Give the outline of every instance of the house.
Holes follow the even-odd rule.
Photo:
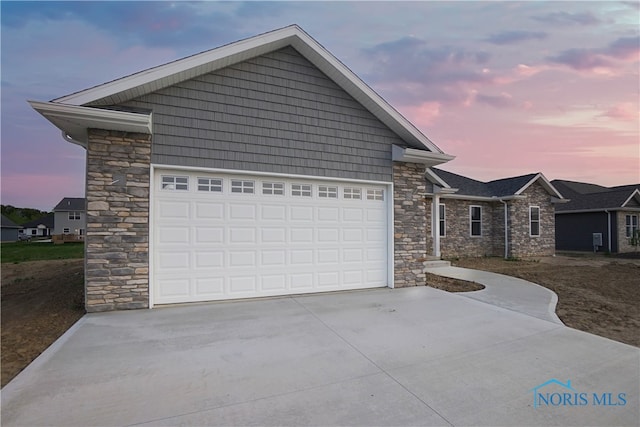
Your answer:
[[[142,308],[163,304],[258,297],[365,288],[424,285],[423,259],[426,252],[425,169],[452,159],[300,27],[293,25],[207,51],[47,102],[30,101],[31,106],[62,131],[65,140],[87,149],[87,202],[85,295],[87,311]]]
[[[3,242],[14,242],[18,240],[19,230],[23,227],[16,224],[11,220],[5,216],[1,214],[1,236],[0,240]]]
[[[54,218],[54,225],[53,234],[57,235],[64,234],[72,234],[78,236],[84,236],[86,227],[86,202],[85,198],[71,198],[65,197],[53,208]]]
[[[44,237],[51,236],[54,230],[54,214],[52,213],[37,219],[28,222],[23,225],[23,233],[28,236],[33,237]]]
[[[631,252],[638,249],[630,245],[629,241],[634,231],[638,229],[640,214],[640,184],[611,187],[605,187],[593,184],[562,180],[553,180],[553,184],[571,202],[556,206],[556,246],[557,250],[588,251],[599,251],[613,253]]]
[[[430,254],[438,257],[481,256],[528,257],[553,255],[555,251],[555,235],[554,204],[567,202],[542,173],[537,173],[485,182],[479,181],[432,167],[427,169],[426,176],[427,180],[426,199],[431,209],[427,209],[427,246],[432,249]]]

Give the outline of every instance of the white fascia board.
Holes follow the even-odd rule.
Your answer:
[[[542,185],[548,192],[554,196],[558,197],[559,199],[563,199],[563,197],[558,191],[551,183],[542,173],[539,173],[535,176],[526,184],[515,193],[515,195],[519,195],[522,193],[534,183],[538,180],[541,180]]]
[[[152,133],[152,113],[146,114],[125,112],[61,104],[49,102],[28,101],[33,108],[62,131],[66,141],[78,143],[86,147],[88,140],[87,129],[91,128],[150,134]]]
[[[476,201],[493,202],[514,200],[521,199],[525,198],[525,196],[510,196],[506,197],[484,196],[475,196],[460,194],[452,194],[444,192],[442,193],[438,193],[441,199],[463,200]],[[427,195],[433,195],[433,193],[427,193]]]
[[[622,205],[622,207],[625,207],[634,197],[637,198],[638,202],[640,202],[640,190],[637,189],[632,192],[632,193],[625,201]]]
[[[296,35],[299,30],[298,26],[291,26],[239,41],[152,68],[91,88],[52,100],[53,102],[77,105],[83,105],[154,82],[169,78],[181,73],[185,73],[185,80],[195,77],[200,74],[207,73],[283,47],[291,43],[290,38]],[[212,64],[201,71],[191,74],[187,72]],[[164,85],[160,83],[156,90]]]
[[[431,182],[440,186],[444,189],[450,189],[451,187],[441,178],[430,168],[427,168],[425,172],[425,177]]]
[[[436,166],[454,159],[456,157],[439,152],[438,153],[410,148],[405,148],[394,145],[392,147],[392,160],[398,162],[419,163],[424,164],[428,167]]]
[[[445,153],[431,141],[419,130],[318,42],[296,25],[292,25],[260,35],[236,42],[159,66],[88,89],[53,100],[53,102],[76,105],[99,104],[115,104],[142,94],[154,91],[200,75],[211,72],[290,45],[316,66],[392,130],[408,142],[440,154]]]

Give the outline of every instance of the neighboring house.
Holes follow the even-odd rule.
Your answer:
[[[28,222],[23,225],[23,233],[28,236],[35,237],[42,237],[51,236],[54,230],[54,214],[52,213],[37,219]]]
[[[53,234],[57,235],[64,234],[71,234],[79,236],[84,236],[86,227],[86,198],[68,198],[64,197],[53,209],[54,215],[54,229]]]
[[[426,194],[429,207],[427,211],[427,246],[432,248],[431,254],[438,257],[479,256],[527,257],[553,255],[555,251],[555,235],[554,204],[567,202],[542,173],[536,173],[486,182],[482,182],[449,172],[429,167],[426,175],[428,184]]]
[[[1,215],[1,236],[0,240],[3,242],[12,242],[18,240],[19,230],[23,227],[16,224],[11,220],[3,215]]]
[[[593,184],[561,180],[553,180],[553,184],[570,202],[556,207],[556,249],[561,250],[590,251],[594,250],[613,253],[630,252],[638,249],[628,244],[633,232],[638,229],[640,216],[640,184],[611,187],[605,187]]]
[[[62,130],[66,140],[87,149],[86,311],[142,308],[162,304],[307,293],[351,289],[424,285],[423,261],[426,253],[425,169],[452,159],[310,36],[294,25],[230,44],[47,102],[30,102],[33,108]]]

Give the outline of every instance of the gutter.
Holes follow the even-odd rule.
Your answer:
[[[608,252],[611,253],[612,251],[612,245],[611,226],[611,212],[607,209],[605,209],[605,213],[607,213],[608,240]]]
[[[504,259],[508,259],[508,205],[507,201],[503,199],[499,199],[500,202],[503,203],[504,207],[504,247],[505,245],[504,254]]]

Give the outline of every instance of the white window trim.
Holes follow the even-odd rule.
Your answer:
[[[160,189],[163,191],[189,191],[189,176],[177,175],[161,175],[160,182]],[[165,182],[164,183],[164,178],[172,178],[174,187],[172,188],[164,186]],[[178,183],[176,178],[182,178],[186,179],[186,183]],[[186,185],[186,188],[177,188],[178,184],[182,185]],[[166,183],[169,184],[171,183]]]
[[[339,188],[338,186],[318,185],[318,197],[321,198],[334,199],[338,199]]]
[[[362,190],[361,188],[353,187],[344,187],[343,190],[343,199],[348,200],[361,200],[362,198]]]
[[[372,189],[367,189],[366,192],[366,200],[373,201],[384,201],[384,189],[379,188],[376,188]]]
[[[68,214],[68,220],[80,220],[81,218],[81,213],[78,211],[69,211]]]
[[[439,214],[439,222],[440,222],[439,226],[440,238],[442,238],[446,237],[446,206],[443,202],[438,204],[438,208],[439,210],[442,205],[443,209]]]
[[[232,179],[229,190],[232,195],[255,194],[256,188],[255,181],[251,180],[241,179]],[[240,186],[234,186],[234,182],[236,183],[240,182]],[[239,188],[242,190],[234,192],[234,188]],[[251,189],[251,191],[246,191],[244,190]],[[251,183],[251,186],[246,184]]]
[[[197,191],[204,192],[222,193],[224,190],[224,179],[215,177],[209,177],[197,176],[196,179],[196,187]],[[199,180],[205,180],[208,182],[205,184],[201,184]],[[218,184],[212,184],[213,180],[221,182]],[[200,189],[201,186],[208,188],[205,190]],[[212,188],[216,188],[219,187],[219,190],[212,190]]]
[[[291,186],[291,196],[294,197],[313,197],[313,185],[311,184],[292,183]],[[299,193],[297,194],[294,193]]]
[[[470,205],[469,208],[469,236],[475,238],[479,237],[483,237],[483,228],[482,223],[483,217],[482,206],[480,205]],[[480,212],[480,219],[478,220],[473,220],[472,217],[473,208],[479,208]],[[480,234],[474,235],[473,232],[473,223],[475,222],[479,222],[480,224]]]
[[[66,227],[64,228],[63,229],[63,234],[67,234],[70,233],[70,228]]]
[[[631,238],[635,229],[636,231],[639,227],[639,216],[635,214],[626,214],[625,217],[625,237],[627,238]],[[635,220],[635,225],[634,222],[634,218]],[[628,222],[626,221],[629,220]]]
[[[286,192],[286,188],[285,183],[281,182],[263,181],[262,184],[262,195],[275,196],[284,196]]]
[[[529,236],[532,237],[540,237],[542,232],[541,227],[541,211],[540,206],[532,205],[533,206],[529,206]],[[537,208],[538,212],[538,217],[537,221],[538,225],[538,234],[533,234],[532,231],[532,226],[534,222],[532,218],[532,210]]]

